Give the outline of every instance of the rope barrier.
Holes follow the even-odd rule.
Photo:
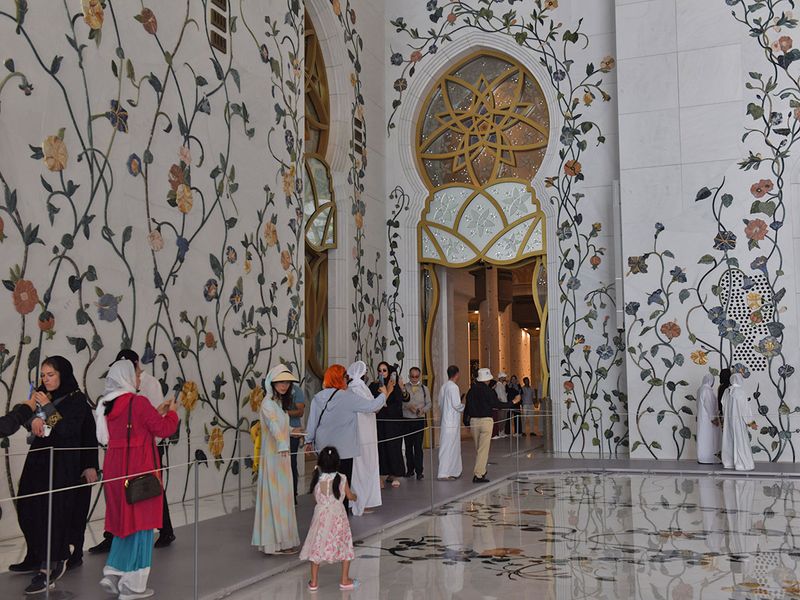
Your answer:
[[[179,443],[169,443],[163,444],[167,447],[178,446],[181,442],[188,441],[206,441],[208,437],[205,433],[186,437],[182,437]],[[27,450],[7,453],[8,456],[26,456],[31,453],[38,452],[50,452],[50,446],[40,448],[32,448]],[[62,451],[105,450],[105,447],[99,446],[56,448],[55,452]],[[426,419],[426,417],[421,417],[418,419],[411,419],[407,418],[399,419],[376,419],[376,422],[388,422],[411,423],[418,420]],[[542,411],[534,410],[534,414],[527,415],[528,418],[535,418],[547,416],[552,416],[556,413],[552,411]],[[513,421],[517,418],[527,418],[521,411],[518,414],[504,419],[499,419],[495,421],[497,424]],[[433,428],[441,428],[441,420],[434,421]],[[249,434],[249,430],[238,429],[241,434]],[[630,413],[624,412],[619,412],[615,415],[626,416]],[[155,438],[158,440],[167,440],[170,438]],[[497,409],[500,410],[519,410],[517,409]],[[401,437],[406,437],[406,433]],[[161,441],[156,441],[159,445]],[[431,427],[429,424],[425,427]]]
[[[23,495],[0,498],[0,502],[15,501],[44,495],[60,493],[117,481],[121,481],[154,472],[153,468],[145,471],[109,479],[101,479],[94,483],[87,483]],[[203,463],[200,459],[173,465],[163,466],[157,471],[162,473]],[[253,454],[207,459],[208,460],[220,460],[224,462],[242,461],[256,458]],[[380,440],[375,444],[371,442],[359,444],[362,448],[406,438],[409,434],[408,433]],[[75,451],[99,449],[96,447],[84,447],[80,448],[53,448],[54,451]],[[414,433],[421,433],[427,430],[432,430],[450,428],[434,425],[427,425]],[[303,448],[294,453],[286,452],[283,456],[303,456],[310,453]],[[498,420],[498,424],[513,420],[513,418]],[[451,427],[461,429],[461,425]],[[107,450],[101,446],[100,450]],[[278,451],[278,455],[283,454]]]

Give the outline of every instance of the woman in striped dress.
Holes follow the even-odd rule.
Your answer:
[[[285,365],[279,364],[268,373],[263,384],[267,395],[260,406],[260,445],[258,449],[259,467],[252,545],[257,546],[264,554],[292,553],[298,551],[300,543],[295,511],[290,453],[290,436],[289,415],[282,409],[281,396],[277,387],[280,383],[294,383],[298,381]]]

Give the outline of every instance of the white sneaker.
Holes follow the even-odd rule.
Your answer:
[[[119,578],[113,575],[111,576],[105,576],[100,580],[99,585],[107,594],[112,595],[118,595],[119,591],[117,583]]]
[[[500,438],[499,434],[498,436],[495,436],[491,437],[491,440],[496,440]]]
[[[506,436],[506,434],[505,433],[502,433],[498,434],[498,437],[501,438],[505,438]]]
[[[152,597],[154,594],[154,590],[149,588],[146,589],[142,592],[132,592],[126,588],[122,588],[118,597],[119,600],[134,600]]]

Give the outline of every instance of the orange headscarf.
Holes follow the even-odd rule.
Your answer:
[[[335,388],[341,390],[347,389],[347,384],[345,378],[346,371],[345,367],[339,364],[333,364],[325,371],[323,382],[323,388]]]

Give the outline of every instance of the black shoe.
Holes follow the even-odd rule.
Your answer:
[[[33,573],[39,570],[41,562],[30,559],[27,556],[26,559],[19,563],[9,565],[9,571],[22,574]]]
[[[95,546],[88,549],[89,554],[99,554],[111,552],[110,551],[113,539],[113,537],[106,537],[102,542]]]
[[[487,476],[484,475],[480,477],[474,476],[473,479],[473,483],[488,483],[490,480],[485,477]]]
[[[416,475],[416,479],[418,480],[422,480],[424,477],[425,476],[421,473],[419,473]]]
[[[154,545],[155,548],[163,548],[169,546],[173,542],[174,542],[176,538],[174,534],[161,534],[157,540]]]
[[[25,588],[24,593],[27,595],[33,595],[46,592],[48,588],[47,581],[47,577],[46,573],[38,572],[33,578],[29,586]],[[51,590],[55,588],[55,581],[51,576],[49,588]]]
[[[70,571],[83,565],[82,556],[72,555],[66,562],[66,571]]]
[[[412,471],[408,471],[402,476],[405,478],[413,478],[414,476],[414,472]]]

